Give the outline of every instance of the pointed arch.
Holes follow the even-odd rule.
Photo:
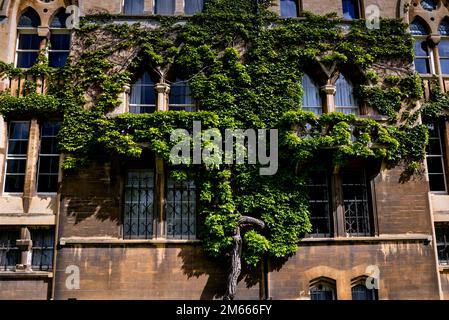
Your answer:
[[[319,87],[315,81],[306,73],[305,73],[303,77],[301,82],[303,89],[304,93],[303,98],[303,102],[302,106],[305,111],[311,111],[317,115],[321,115],[323,111],[322,104],[323,106]]]
[[[351,280],[351,286],[352,300],[378,300],[378,290],[374,288],[368,288],[367,286],[367,282],[368,276],[364,275],[362,275]]]
[[[33,8],[29,7],[27,7],[20,16],[18,24],[19,29],[20,28],[37,28],[41,25],[41,20],[39,15]]]
[[[431,30],[429,26],[421,17],[417,16],[416,16],[410,25],[410,31],[413,36],[424,36],[430,34],[430,30]]]
[[[29,68],[34,65],[37,60],[40,51],[41,39],[38,34],[38,27],[40,26],[41,22],[40,18],[37,12],[33,8],[29,7],[22,12],[19,18],[17,30],[18,44],[16,52],[16,66],[20,68]]]
[[[311,300],[337,300],[336,282],[334,279],[326,277],[320,277],[314,279],[310,281],[309,285],[310,295]]]
[[[64,8],[60,8],[54,12],[52,19],[51,17],[50,22],[50,28],[62,28],[66,29],[67,27],[66,22],[70,15],[71,14],[66,13],[66,9]]]
[[[335,101],[336,111],[346,114],[353,114],[357,115],[360,113],[359,109],[359,105],[357,100],[354,94],[354,87],[351,81],[344,76],[341,72],[335,84],[336,88],[336,94]]]
[[[67,28],[66,22],[71,14],[67,14],[65,8],[61,8],[56,10],[52,17],[50,21],[50,27],[51,33],[50,37],[48,55],[49,53],[49,65],[52,67],[62,67],[65,65],[70,52],[71,40],[71,32]]]
[[[438,33],[442,36],[449,36],[449,17],[447,16],[445,17],[444,17],[438,27]]]

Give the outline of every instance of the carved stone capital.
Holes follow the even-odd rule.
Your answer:
[[[335,95],[336,91],[336,86],[334,85],[326,85],[322,87],[321,86],[321,90],[327,94],[328,95]]]
[[[170,91],[170,85],[169,85],[165,83],[158,83],[155,85],[155,89],[157,93],[168,94]]]

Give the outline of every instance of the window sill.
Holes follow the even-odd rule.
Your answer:
[[[198,244],[201,243],[201,240],[181,240],[159,239],[144,239],[126,240],[114,238],[81,237],[73,237],[69,238],[61,238],[59,242],[60,246],[85,245],[115,245],[119,246],[128,245],[179,245]]]
[[[53,278],[53,272],[35,271],[0,271],[0,279],[6,279],[11,278],[18,279],[16,278],[27,279],[34,279],[38,278],[40,279]]]
[[[448,272],[449,272],[449,265],[439,264],[439,271],[441,272],[445,272],[443,273]]]
[[[346,237],[324,238],[305,238],[300,241],[301,244],[306,245],[316,245],[329,244],[333,245],[356,244],[376,244],[386,242],[421,242],[425,244],[429,244],[432,240],[432,236],[423,234],[398,234],[396,235],[385,235],[370,237]]]

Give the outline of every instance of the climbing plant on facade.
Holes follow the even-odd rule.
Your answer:
[[[420,79],[411,72],[413,57],[412,40],[403,23],[397,20],[382,20],[380,30],[368,30],[362,21],[353,22],[348,29],[342,27],[342,21],[334,15],[320,16],[304,13],[302,19],[281,19],[268,10],[269,1],[237,1],[209,0],[203,13],[190,17],[151,17],[151,23],[116,23],[113,15],[99,15],[86,17],[75,34],[70,57],[66,66],[59,69],[49,68],[44,58],[26,72],[48,78],[48,92],[44,95],[34,93],[31,82],[21,97],[4,91],[0,96],[0,112],[7,117],[59,115],[64,121],[59,135],[61,151],[67,153],[64,170],[80,170],[100,154],[139,158],[143,150],[142,142],[149,142],[149,149],[168,163],[173,144],[169,137],[175,128],[184,128],[191,132],[193,121],[201,121],[203,129],[215,128],[222,132],[227,128],[278,129],[280,139],[279,170],[275,176],[259,176],[259,165],[202,165],[194,170],[192,163],[174,167],[174,177],[194,176],[200,189],[202,230],[201,237],[205,251],[215,257],[242,250],[243,261],[255,267],[263,257],[282,258],[295,254],[300,238],[311,229],[304,178],[306,164],[313,161],[324,150],[334,165],[344,165],[346,161],[354,158],[373,159],[395,165],[405,162],[408,170],[413,172],[424,158],[427,139],[427,130],[418,124],[419,112],[416,104],[422,97]],[[356,70],[363,83],[357,91],[360,101],[385,118],[382,122],[336,113],[319,116],[301,110],[302,89],[301,80],[305,69],[313,65],[331,70],[333,75],[345,68]],[[148,114],[124,114],[113,117],[109,115],[120,103],[120,95],[142,69],[154,72],[161,82],[168,81],[170,72],[188,81],[200,112],[171,111]],[[0,75],[9,78],[22,76],[24,72],[1,62]],[[236,281],[235,273],[229,276]]]

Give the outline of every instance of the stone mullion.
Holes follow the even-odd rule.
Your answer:
[[[336,86],[334,85],[326,85],[322,87],[321,90],[325,93],[326,97],[324,109],[324,113],[336,112],[335,102]]]
[[[331,189],[332,193],[332,197],[334,228],[334,237],[342,237],[346,236],[345,229],[345,223],[344,210],[345,212],[342,190],[341,180],[339,167],[335,167],[332,173],[331,181],[332,187]]]
[[[156,165],[156,188],[157,202],[158,216],[157,237],[166,238],[166,203],[165,184],[166,180],[165,171],[165,165],[163,160],[160,156],[156,155],[155,159]],[[156,106],[157,112],[163,112],[168,111],[168,101],[170,89],[169,85],[165,83],[157,83],[155,88],[157,95],[157,104]]]
[[[30,232],[28,228],[26,227],[22,227],[21,230],[20,235],[20,239],[19,239],[15,242],[19,249],[21,254],[20,257],[20,264],[17,265],[16,268],[17,271],[31,271],[32,263],[32,241]]]
[[[28,213],[30,206],[32,197],[35,195],[36,191],[37,169],[37,165],[39,153],[39,147],[40,137],[39,126],[38,122],[36,118],[33,118],[30,123],[29,137],[27,155],[27,159],[26,166],[24,187],[23,196],[23,205],[24,213]]]

